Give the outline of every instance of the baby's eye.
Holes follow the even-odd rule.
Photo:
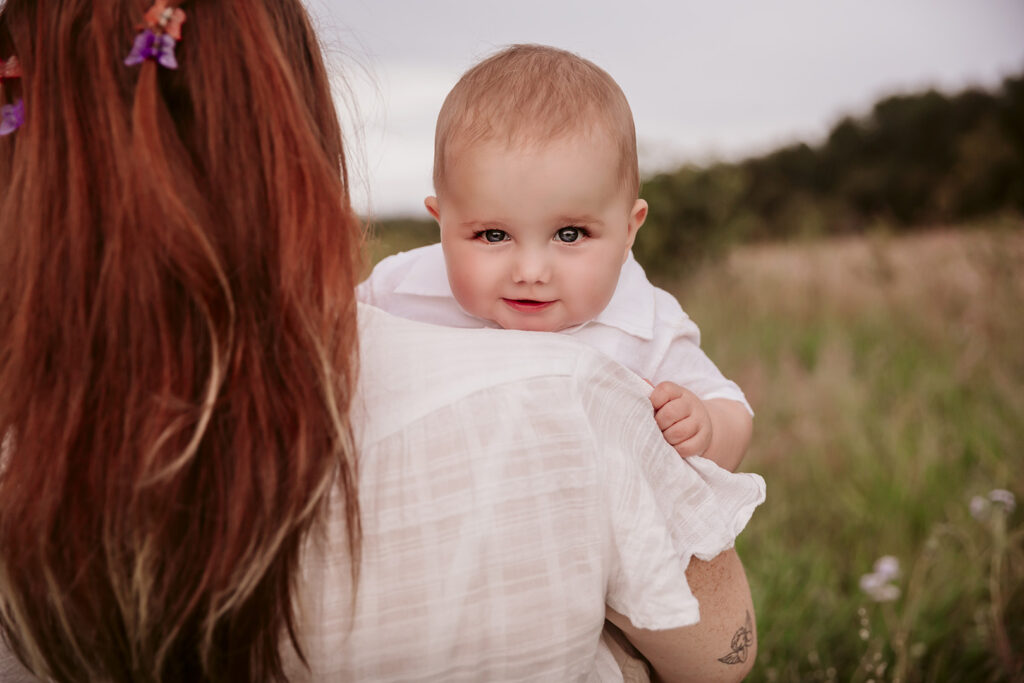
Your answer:
[[[573,243],[586,236],[586,231],[582,228],[571,226],[560,228],[556,233],[556,238],[560,241],[566,243]]]
[[[488,230],[483,230],[476,233],[476,238],[481,238],[487,242],[492,243],[502,242],[510,237],[505,231],[496,229],[486,229]]]

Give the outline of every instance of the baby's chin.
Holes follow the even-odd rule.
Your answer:
[[[558,332],[575,327],[580,324],[575,322],[565,323],[555,323],[544,321],[532,321],[521,323],[517,323],[503,322],[499,320],[492,320],[495,324],[504,329],[535,332]]]
[[[543,325],[529,326],[518,325],[516,326],[507,326],[498,324],[504,329],[535,332],[557,332],[564,328]]]

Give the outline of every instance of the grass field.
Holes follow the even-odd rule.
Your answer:
[[[751,681],[1024,681],[1024,510],[1008,505],[1005,489],[1024,505],[1024,231],[1019,224],[1002,230],[936,231],[900,238],[862,238],[797,245],[746,247],[670,287],[703,330],[705,349],[747,392],[756,411],[754,440],[743,468],[765,475],[769,496],[738,543],[752,583],[759,620],[760,655]],[[879,579],[865,591],[859,584],[883,555],[898,560],[899,576]]]
[[[768,499],[739,541],[756,601],[760,650],[752,681],[1024,681],[1024,227],[1018,220],[999,229],[937,230],[901,238],[873,237],[737,248],[725,259],[681,278],[661,280],[702,328],[705,350],[747,393],[757,413],[753,444],[742,469],[762,473],[768,483]],[[375,257],[434,237],[409,235],[376,242]],[[1013,507],[1006,491],[1022,504]]]

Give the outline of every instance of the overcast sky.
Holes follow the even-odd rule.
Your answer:
[[[404,214],[425,217],[421,199],[430,193],[434,121],[442,100],[464,70],[500,47],[517,42],[545,43],[573,51],[602,66],[622,86],[635,115],[642,170],[649,171],[713,159],[735,159],[798,140],[818,142],[842,114],[863,114],[879,96],[933,86],[952,92],[971,84],[995,86],[1004,76],[1024,72],[1024,0],[635,0],[628,4],[620,0],[306,0],[338,74],[345,77],[350,95],[344,118],[355,170],[354,193],[358,209],[381,216]]]

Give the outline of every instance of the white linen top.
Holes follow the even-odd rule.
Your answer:
[[[601,355],[563,336],[528,332],[453,329],[415,323],[361,307],[361,382],[354,424],[359,425],[360,493],[364,537],[360,580],[353,605],[341,505],[332,510],[327,545],[312,549],[305,564],[303,640],[313,673],[308,680],[421,681],[622,681],[622,674],[601,638],[606,603],[643,628],[664,629],[698,622],[700,612],[683,573],[692,555],[708,560],[730,546],[764,496],[764,481],[755,474],[732,474],[700,457],[682,460],[664,440],[653,418],[647,383]],[[294,680],[307,679],[297,667]]]
[[[671,294],[651,284],[631,252],[622,267],[616,289],[607,307],[593,320],[560,332],[599,350],[651,382],[672,381],[685,387],[702,399],[724,398],[741,402],[752,416],[753,412],[739,386],[727,379],[701,349],[699,329]],[[357,288],[359,300],[404,318],[435,324],[463,328],[498,327],[494,322],[471,315],[463,310],[451,293],[441,244],[434,244],[387,257],[378,263],[368,278]]]
[[[361,572],[356,589],[351,585],[342,504],[332,501],[322,534],[313,534],[303,557],[297,600],[299,634],[310,668],[302,667],[289,646],[282,652],[292,681],[622,681],[622,673],[601,637],[606,603],[643,628],[664,629],[698,622],[700,612],[684,576],[691,556],[708,559],[729,548],[765,494],[763,479],[754,474],[733,474],[698,456],[683,460],[665,442],[652,417],[647,384],[606,357],[563,336],[528,332],[451,329],[404,320],[360,305],[360,378],[352,416],[357,432],[360,501],[363,532]],[[30,680],[0,643],[0,681]]]

